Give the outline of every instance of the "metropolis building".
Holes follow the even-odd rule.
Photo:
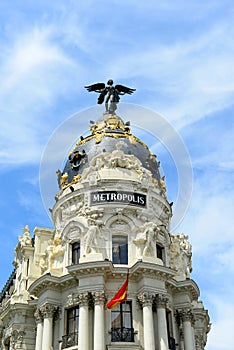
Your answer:
[[[172,208],[167,199],[165,181],[160,175],[158,158],[149,150],[146,144],[132,134],[130,126],[114,113],[105,112],[96,122],[90,122],[90,136],[80,138],[68,155],[66,164],[62,172],[58,171],[59,192],[51,212],[54,225],[54,229],[35,227],[32,233],[26,225],[15,249],[14,269],[0,295],[0,349],[43,350],[123,350],[204,350],[210,326],[209,314],[199,299],[199,289],[195,281],[190,278],[192,253],[190,244],[186,235],[170,233],[170,222],[172,215]],[[123,284],[129,272],[127,300],[112,309],[105,307]]]

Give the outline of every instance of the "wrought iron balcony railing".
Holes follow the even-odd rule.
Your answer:
[[[176,346],[175,339],[173,337],[169,337],[169,349],[172,350],[176,350]]]
[[[71,333],[67,335],[64,335],[62,338],[62,349],[64,349],[68,348],[72,346],[78,345],[78,332],[74,332],[76,333]]]
[[[111,331],[111,341],[114,342],[134,342],[134,329],[132,328],[127,328],[123,327],[121,328],[112,328]]]

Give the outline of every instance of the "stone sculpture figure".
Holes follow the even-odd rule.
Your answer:
[[[98,104],[102,104],[105,101],[106,112],[113,114],[117,108],[117,103],[118,103],[120,99],[120,95],[129,94],[131,94],[136,90],[122,85],[113,85],[113,80],[111,79],[107,81],[107,86],[103,83],[98,83],[90,85],[84,87],[90,92],[95,92],[100,93],[99,97],[98,98]]]
[[[178,277],[181,279],[185,279],[190,277],[190,272],[192,271],[191,258],[192,257],[191,246],[189,242],[188,241],[188,235],[176,234],[171,236],[172,237],[171,250],[171,267],[178,271]]]
[[[87,256],[87,254],[94,253],[98,253],[100,252],[100,248],[98,243],[98,239],[99,237],[105,240],[107,240],[106,237],[104,237],[100,231],[99,227],[102,226],[102,222],[97,220],[90,220],[89,226],[87,231],[84,237],[84,245],[83,256]]]
[[[50,240],[49,243],[48,247],[46,251],[48,261],[48,265],[49,269],[54,268],[60,267],[62,263],[64,252],[64,248],[61,243],[61,239],[58,237],[57,237],[53,240],[55,241]]]
[[[137,245],[144,245],[142,256],[155,257],[155,246],[156,232],[158,229],[157,225],[151,222],[145,224],[140,228],[140,232],[137,235],[135,239],[132,241]]]
[[[19,240],[20,244],[22,247],[25,246],[32,246],[32,243],[30,235],[30,231],[28,225],[26,225],[23,230],[23,235],[21,236],[19,236]]]

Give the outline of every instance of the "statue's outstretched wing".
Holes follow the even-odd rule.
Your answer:
[[[105,88],[105,84],[103,83],[95,83],[97,84],[88,85],[90,86],[85,86],[85,87],[88,91],[89,92],[94,92],[92,91],[100,93]]]
[[[132,94],[136,89],[131,88],[121,85],[116,85],[115,88],[119,93],[123,93],[126,94],[124,93],[128,94]]]

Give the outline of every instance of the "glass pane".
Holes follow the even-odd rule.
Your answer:
[[[77,307],[67,310],[67,334],[70,334],[78,331],[79,323],[79,309],[80,308]]]
[[[161,259],[162,261],[163,259],[163,247],[157,244],[156,246],[157,252],[157,258]]]
[[[131,328],[131,314],[129,313],[124,313],[123,316],[123,327],[127,328]]]
[[[122,327],[128,328],[132,328],[132,321],[131,306],[131,302],[125,302],[121,304],[122,312]]]
[[[120,328],[121,326],[121,313],[119,312],[113,312],[113,310],[111,314],[112,324],[112,328]]]
[[[127,242],[128,240],[127,236],[115,235],[113,235],[112,240],[112,260],[114,264],[127,264],[128,262],[128,246]]]
[[[80,253],[80,242],[76,242],[72,244],[72,264],[77,264],[79,263]]]
[[[130,303],[129,302],[125,302],[123,303],[122,304],[122,308],[123,312],[130,312],[131,311],[130,307]]]

